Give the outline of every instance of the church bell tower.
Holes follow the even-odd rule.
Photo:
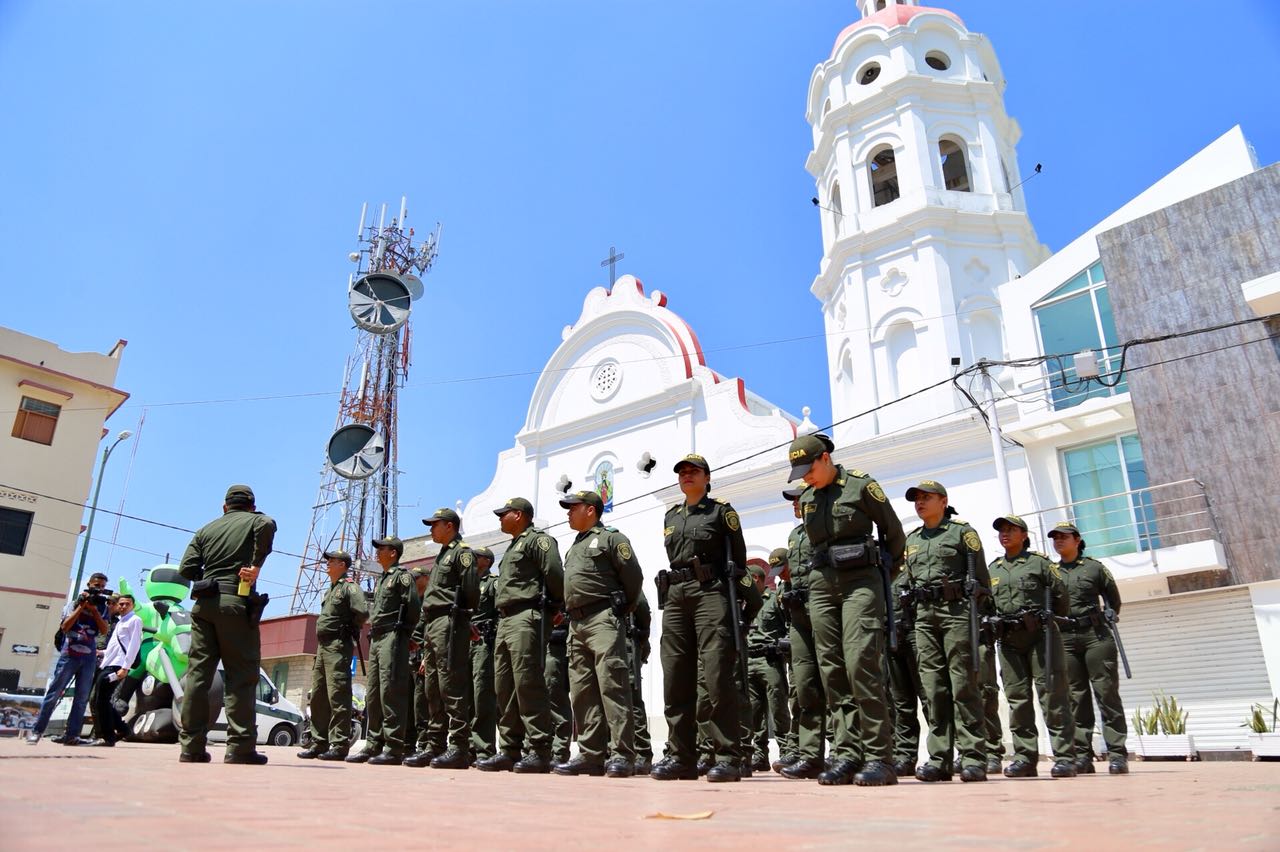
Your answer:
[[[815,178],[824,252],[811,290],[823,307],[834,420],[838,421],[952,376],[956,357],[964,367],[983,357],[1004,358],[1004,337],[997,287],[1031,269],[1049,254],[1036,238],[1022,195],[1015,147],[1021,131],[1003,107],[1005,82],[990,41],[973,32],[951,11],[918,5],[914,0],[858,0],[861,17],[837,35],[830,57],[815,67],[808,92],[807,117],[813,131],[813,147],[805,166]],[[902,430],[937,428],[940,417],[961,408],[956,392],[946,385],[835,429],[837,445],[846,445]]]

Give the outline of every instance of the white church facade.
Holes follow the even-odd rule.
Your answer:
[[[902,493],[926,476],[944,482],[964,517],[983,533],[989,554],[999,550],[988,520],[1011,509],[1029,519],[1036,548],[1048,548],[1043,532],[1059,519],[1072,518],[1119,581],[1127,603],[1121,626],[1135,672],[1121,692],[1130,707],[1165,689],[1191,708],[1191,728],[1201,749],[1243,749],[1242,721],[1248,704],[1280,693],[1280,579],[1171,595],[1170,577],[1227,571],[1227,560],[1207,493],[1189,483],[1149,482],[1128,387],[1074,382],[1074,362],[992,367],[994,414],[1003,429],[1005,484],[993,453],[983,386],[973,375],[950,378],[981,360],[1011,361],[1118,344],[1097,237],[1102,232],[1257,171],[1252,151],[1237,127],[1054,255],[1038,242],[1019,187],[1017,123],[1003,111],[1004,78],[991,44],[948,11],[900,1],[862,0],[862,17],[844,30],[812,75],[806,108],[814,139],[806,164],[814,179],[824,250],[811,286],[825,331],[837,460],[877,476],[909,529],[919,524]],[[692,325],[673,310],[678,300],[623,274],[610,289],[592,289],[536,383],[523,428],[498,456],[493,482],[461,508],[466,540],[501,551],[506,543],[491,512],[513,496],[525,496],[565,551],[573,539],[557,501],[568,489],[595,488],[612,504],[604,520],[629,535],[648,579],[666,565],[660,530],[666,507],[679,498],[671,466],[687,452],[701,453],[713,464],[712,493],[737,507],[752,560],[783,544],[795,520],[780,493],[786,485],[786,444],[817,426],[754,395],[745,379],[721,375],[708,365]],[[663,739],[661,668],[655,656],[646,669],[644,691],[656,744]],[[1159,506],[1179,500],[1182,536],[1156,533]],[[1198,673],[1218,669],[1230,659],[1237,690],[1204,687]],[[1114,354],[1105,355],[1100,371],[1115,372]]]

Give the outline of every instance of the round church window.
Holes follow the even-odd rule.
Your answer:
[[[602,402],[610,398],[619,387],[621,378],[621,366],[615,359],[607,359],[596,366],[590,378],[590,391],[593,399]]]

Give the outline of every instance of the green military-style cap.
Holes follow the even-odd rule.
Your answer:
[[[695,453],[690,453],[678,461],[673,467],[673,472],[678,473],[681,467],[685,465],[691,465],[700,469],[709,474],[710,470],[709,464],[703,456]]]
[[[1065,521],[1058,522],[1055,526],[1047,535],[1052,538],[1058,535],[1065,535],[1072,534],[1079,536],[1080,532],[1077,526],[1070,522]]]
[[[768,561],[771,566],[785,566],[788,562],[788,550],[785,548],[776,548],[769,554]]]
[[[387,536],[389,537],[373,539],[372,544],[375,549],[381,547],[392,547],[396,552],[398,557],[403,554],[404,548],[404,544],[402,540],[395,536]]]
[[[471,547],[472,551],[477,559],[486,558],[492,562],[494,559],[494,553],[487,547]]]
[[[503,506],[498,509],[494,510],[494,514],[500,517],[510,511],[518,511],[524,514],[529,518],[533,518],[533,507],[530,501],[521,497],[514,497],[507,500]]]
[[[567,495],[559,501],[560,506],[566,509],[573,505],[580,504],[587,504],[595,507],[598,514],[603,512],[603,502],[599,494],[593,491],[579,491]]]
[[[1020,528],[1025,532],[1029,530],[1025,521],[1019,516],[1011,514],[1010,515],[1002,516],[996,519],[992,525],[994,530],[999,531],[1004,525],[1011,525]]]
[[[253,491],[250,486],[242,484],[238,484],[228,487],[223,501],[228,504],[254,504],[255,500],[255,496]]]
[[[764,568],[756,564],[752,564],[748,566],[748,571],[753,578],[764,579],[767,577],[767,573]]]
[[[460,525],[460,518],[455,510],[445,507],[437,509],[430,517],[423,519],[424,525],[431,526],[437,522],[450,522],[456,525]]]
[[[337,559],[346,563],[347,567],[351,566],[353,561],[352,557],[347,551],[340,549],[330,551],[323,552],[323,558],[327,560],[333,559]]]
[[[804,491],[804,488],[790,488],[782,491],[783,498],[788,502],[793,502],[801,497]]]
[[[936,481],[927,479],[921,481],[919,484],[908,489],[905,496],[907,500],[914,501],[920,492],[938,494],[944,497],[948,495],[945,487]]]
[[[802,478],[810,469],[813,463],[823,454],[834,450],[834,443],[828,436],[819,433],[797,437],[791,444],[789,450],[789,459],[793,467],[787,482]]]

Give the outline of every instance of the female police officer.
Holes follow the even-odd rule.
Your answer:
[[[800,498],[803,520],[812,548],[809,608],[819,666],[833,726],[832,767],[818,775],[819,784],[877,786],[897,784],[892,764],[893,732],[884,675],[886,602],[882,572],[901,566],[905,543],[902,527],[878,482],[861,471],[848,471],[830,458],[834,445],[826,435],[805,435],[793,441],[788,452],[792,467],[789,480],[802,478],[808,487]],[[881,567],[878,546],[871,536],[873,524],[880,529],[892,566]]]
[[[655,780],[696,780],[697,688],[699,666],[706,683],[708,707],[704,714],[717,764],[706,773],[709,782],[739,781],[740,775],[742,730],[734,673],[735,643],[730,630],[740,630],[739,614],[729,611],[728,583],[736,583],[739,598],[747,600],[746,623],[753,622],[762,600],[746,572],[746,551],[738,514],[728,503],[709,498],[710,467],[704,457],[691,453],[674,466],[685,499],[668,510],[665,517],[664,542],[671,567],[658,573],[658,601],[663,613],[660,654],[664,677],[664,699],[669,732],[667,756],[650,771]],[[729,577],[725,569],[731,558],[740,576]]]
[[[979,649],[972,643],[978,627],[976,610],[971,613],[971,602],[981,597],[985,607],[989,582],[980,536],[969,524],[954,518],[944,485],[927,479],[905,492],[924,524],[907,535],[905,578],[916,605],[914,634],[920,681],[929,727],[927,742],[929,761],[916,770],[916,778],[927,783],[951,779],[953,749],[959,752],[962,782],[986,781],[985,721],[975,659]]]

